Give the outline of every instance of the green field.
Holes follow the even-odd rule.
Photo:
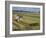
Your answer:
[[[13,27],[13,31],[19,31],[32,30],[40,30],[40,14],[38,13],[17,13],[13,14],[13,15],[12,19],[13,17],[13,23],[12,21]],[[23,20],[18,22],[14,20],[15,15],[14,17],[14,15],[17,14],[24,17],[22,18]]]

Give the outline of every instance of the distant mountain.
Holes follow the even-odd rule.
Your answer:
[[[17,10],[13,10],[14,15],[16,13],[39,13],[41,12],[36,12],[24,11]]]
[[[32,13],[30,12],[36,13],[34,12],[39,13],[40,12],[40,8],[36,8],[26,7],[14,7],[12,8],[13,12],[29,12]]]

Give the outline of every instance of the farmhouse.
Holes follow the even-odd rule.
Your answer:
[[[20,22],[18,21],[22,21],[23,16],[15,15],[15,21]]]

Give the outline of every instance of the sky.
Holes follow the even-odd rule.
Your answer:
[[[40,10],[40,8],[36,8],[30,7],[13,7],[12,10],[17,10],[22,11],[20,10],[24,11],[35,12],[39,12]]]

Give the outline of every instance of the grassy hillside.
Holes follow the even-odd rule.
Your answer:
[[[17,31],[30,30],[39,30],[40,28],[40,14],[36,13],[15,13],[19,15],[19,16],[23,16],[22,20],[23,18],[23,20],[18,22],[14,20],[15,16],[15,15],[14,13],[12,19],[13,17],[13,23],[12,21],[13,25],[13,31]]]

